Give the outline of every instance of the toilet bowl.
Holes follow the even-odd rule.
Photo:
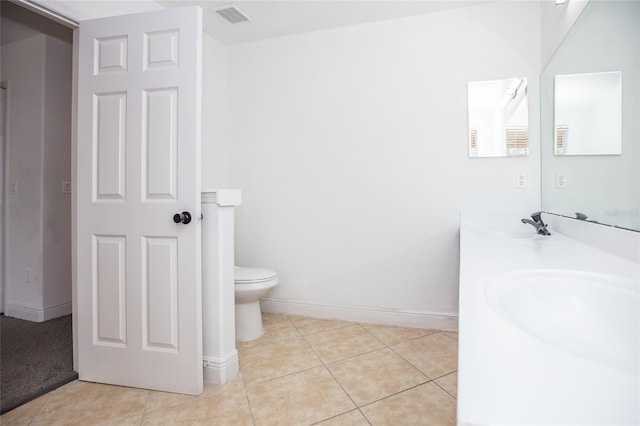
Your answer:
[[[258,268],[239,267],[235,266],[235,303],[236,341],[248,341],[256,339],[264,335],[259,300],[269,294],[271,291],[279,282],[277,273],[271,270]]]

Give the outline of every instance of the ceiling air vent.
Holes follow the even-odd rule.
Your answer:
[[[227,5],[220,9],[216,10],[216,12],[230,23],[234,24],[242,22],[249,21],[249,18],[242,12],[238,8],[233,5]]]

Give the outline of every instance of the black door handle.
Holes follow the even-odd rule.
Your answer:
[[[173,216],[173,220],[176,224],[179,223],[187,224],[191,222],[192,218],[191,214],[189,212],[185,211],[184,212],[176,214]]]

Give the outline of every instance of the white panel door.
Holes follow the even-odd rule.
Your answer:
[[[77,184],[77,290],[79,379],[83,380],[190,394],[202,393],[202,326],[200,228],[200,150],[202,11],[197,6],[133,15],[128,15],[81,22],[79,36]],[[174,214],[190,212],[194,220],[187,224],[174,222]]]

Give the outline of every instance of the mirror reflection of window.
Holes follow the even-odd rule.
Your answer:
[[[569,126],[568,124],[560,124],[556,125],[555,152],[556,155],[563,155],[567,153],[568,142]]]
[[[621,72],[604,72],[566,75],[556,75],[554,99],[555,107],[555,147],[554,154],[559,155],[621,155],[622,142],[621,133],[622,98],[621,83]]]
[[[478,152],[477,143],[477,129],[475,128],[471,128],[470,131],[469,139],[470,147],[470,156],[473,157],[477,157]]]
[[[512,156],[527,155],[528,151],[528,129],[525,127],[511,127],[506,129],[506,139],[507,155]]]
[[[493,157],[524,156],[528,155],[528,111],[527,78],[512,78],[501,80],[485,81],[468,83],[469,140],[468,141],[470,157]]]

